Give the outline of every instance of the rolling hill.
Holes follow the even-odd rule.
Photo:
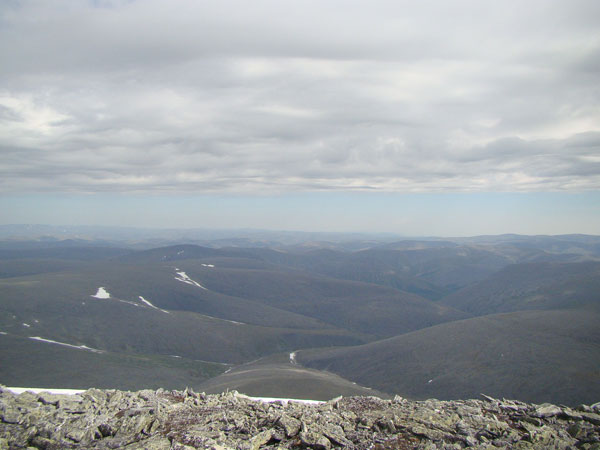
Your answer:
[[[63,387],[116,387],[124,389],[190,386],[212,392],[235,389],[259,396],[330,398],[337,395],[397,394],[415,398],[453,398],[478,396],[480,392],[538,402],[594,403],[599,395],[600,336],[597,325],[600,314],[600,262],[594,260],[598,239],[589,236],[545,237],[498,236],[444,240],[327,242],[315,241],[268,246],[267,233],[254,248],[218,246],[250,243],[232,237],[202,246],[189,244],[147,249],[149,242],[137,242],[119,247],[113,241],[53,240],[0,243],[0,383]]]
[[[216,267],[208,269],[200,264],[190,261],[179,264],[192,276],[202,280],[203,285],[211,291],[238,298],[246,298],[265,305],[316,319],[324,323],[358,333],[375,337],[389,337],[444,322],[465,318],[467,315],[450,307],[440,305],[419,296],[388,287],[353,281],[334,279],[305,272],[284,270],[226,268]]]
[[[36,336],[76,345],[85,345],[107,351],[149,354],[175,355],[218,362],[243,362],[268,354],[310,346],[359,343],[365,342],[354,333],[331,326],[309,317],[271,307],[258,302],[217,294],[197,286],[171,268],[128,265],[113,263],[84,268],[75,272],[70,271],[0,279],[0,330],[14,336]]]
[[[442,299],[442,303],[475,315],[480,315],[525,310],[576,308],[585,307],[600,311],[600,262],[590,261],[578,263],[534,263],[510,265],[482,281],[458,291]]]
[[[198,388],[207,393],[218,393],[233,389],[251,396],[265,397],[328,400],[339,395],[348,396],[378,396],[386,399],[387,394],[368,388],[360,386],[333,373],[303,367],[295,362],[295,353],[275,355],[235,367],[221,374],[202,383]]]
[[[600,332],[599,324],[600,314],[587,311],[531,311],[478,317],[444,324],[361,346],[297,351],[297,359],[300,364],[313,368],[330,371],[363,385],[415,399],[436,398],[443,399],[474,398],[483,393],[496,397],[516,398],[537,403],[547,402],[568,404],[593,403],[600,397]]]
[[[92,386],[133,390],[144,386],[151,388],[181,389],[188,386],[196,388],[206,379],[214,377],[227,370],[230,365],[202,361],[169,355],[122,353],[105,351],[101,352],[72,347],[24,337],[0,334],[0,381],[5,385],[28,386],[47,388],[57,388],[86,389]]]

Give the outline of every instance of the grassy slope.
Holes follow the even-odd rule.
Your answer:
[[[479,317],[440,325],[393,338],[355,347],[299,351],[297,358],[299,362],[310,367],[331,371],[354,381],[386,391],[414,398],[471,398],[483,393],[499,397],[519,398],[526,401],[574,404],[596,402],[600,397],[600,330],[598,326],[600,314],[587,311],[532,311]]]
[[[443,299],[442,303],[475,315],[480,315],[525,310],[572,308],[586,306],[600,310],[600,262],[584,262],[582,263],[540,263],[518,264],[509,266],[485,280],[461,290]]]
[[[372,284],[328,278],[303,272],[247,269],[228,269],[217,267],[208,270],[199,264],[192,261],[180,262],[189,275],[203,280],[204,285],[211,290],[235,297],[244,297],[279,309],[302,314],[344,329],[379,337],[388,337],[444,322],[464,318],[466,314],[430,301],[418,296],[387,287]]]
[[[119,295],[120,289],[112,290],[110,283],[104,283],[107,274],[96,271],[92,273],[59,273],[0,280],[0,330],[23,336],[39,336],[73,344],[82,344],[102,349],[124,352],[172,354],[221,362],[242,362],[267,354],[310,346],[355,344],[361,342],[354,334],[317,323],[312,319],[266,307],[258,303],[248,302],[240,306],[231,300],[230,317],[244,320],[258,318],[266,325],[240,324],[190,311],[171,310],[170,315],[146,306],[133,295]],[[174,287],[174,297],[179,291],[188,296],[190,302],[197,301],[197,308],[213,314],[217,308],[202,307],[203,302],[223,308],[215,299],[211,303],[202,297],[204,290],[177,281],[168,273]],[[128,275],[120,280],[130,280],[129,289],[151,301],[158,307],[164,307],[157,292],[137,284]],[[102,284],[117,298],[97,299],[91,297]],[[136,302],[137,306],[117,300]],[[289,323],[295,324],[294,328],[286,327]],[[123,267],[112,267],[117,272]],[[150,272],[150,278],[159,276]],[[28,323],[30,327],[24,327],[21,323]],[[299,328],[304,321],[306,328]],[[271,309],[276,313],[269,316]]]
[[[322,248],[311,250],[276,251],[262,248],[235,248],[215,249],[189,245],[181,245],[154,249],[123,256],[121,260],[135,263],[164,261],[176,263],[182,260],[196,259],[206,261],[220,257],[238,257],[270,264],[279,268],[291,267],[334,278],[372,283],[388,286],[421,295],[434,300],[458,288],[482,279],[511,262],[507,257],[487,250],[449,244],[446,248],[403,248],[397,249],[375,248],[359,251],[347,252]]]
[[[17,336],[0,335],[0,383],[9,386],[86,389],[90,387],[128,389],[133,390],[148,388],[182,389],[188,386],[196,388],[206,379],[217,375],[226,370],[228,366],[189,359],[155,355],[125,354],[111,352],[95,353],[37,341]]]
[[[224,373],[201,384],[200,389],[208,393],[216,393],[234,389],[247,395],[268,397],[328,400],[340,395],[349,396],[359,395],[364,396],[375,395],[385,398],[386,394],[367,388],[358,385],[332,373],[308,368],[295,364],[290,363],[288,353],[281,355],[267,357],[257,361],[233,368],[230,372]]]
[[[464,246],[460,248],[453,244],[443,248],[374,248],[352,252],[343,252],[324,249],[318,249],[300,254],[292,253],[264,252],[261,257],[270,262],[292,266],[323,275],[343,279],[367,282],[394,287],[424,296],[430,299],[435,300],[448,293],[473,282],[481,280],[510,263],[509,259],[495,252]]]

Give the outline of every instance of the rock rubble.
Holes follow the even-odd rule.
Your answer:
[[[25,393],[18,395],[0,388],[0,450],[29,448],[46,449],[112,449],[185,450],[195,448],[218,450],[300,449],[326,450],[342,448],[359,450],[450,449],[474,448],[479,449],[513,448],[518,449],[573,449],[600,450],[600,404],[572,408],[547,404],[538,405],[484,396],[482,400],[440,401],[436,400],[412,401],[397,397],[392,400],[384,400],[374,397],[358,397],[340,398],[316,405],[290,401],[266,403],[251,399],[234,391],[217,395],[198,394],[191,391],[144,390],[136,392],[90,389],[78,395],[62,395]]]

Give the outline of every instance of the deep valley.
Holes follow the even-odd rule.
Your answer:
[[[251,395],[327,400],[338,395],[376,395],[384,398],[398,394],[411,399],[437,398],[441,399],[474,398],[481,393],[533,402],[549,402],[566,404],[595,403],[600,395],[600,238],[589,236],[532,237],[507,235],[470,238],[390,241],[348,240],[281,242],[232,241],[147,243],[86,239],[7,240],[0,242],[0,383],[5,385],[61,388],[180,389],[187,387],[216,393],[232,388]]]

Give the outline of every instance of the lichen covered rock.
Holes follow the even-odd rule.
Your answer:
[[[397,396],[393,401],[371,397],[338,398],[333,401],[314,405],[297,402],[262,403],[235,392],[217,395],[197,394],[190,390],[182,391],[146,390],[135,392],[91,389],[79,395],[66,395],[25,393],[18,395],[0,389],[0,450],[33,448],[54,449],[86,448],[93,449],[125,449],[180,450],[197,448],[219,450],[301,449],[326,450],[343,448],[380,450],[411,449],[513,448],[518,449],[600,449],[600,405],[581,405],[575,409],[553,405],[536,405],[487,397],[482,400],[428,401],[410,401]]]

